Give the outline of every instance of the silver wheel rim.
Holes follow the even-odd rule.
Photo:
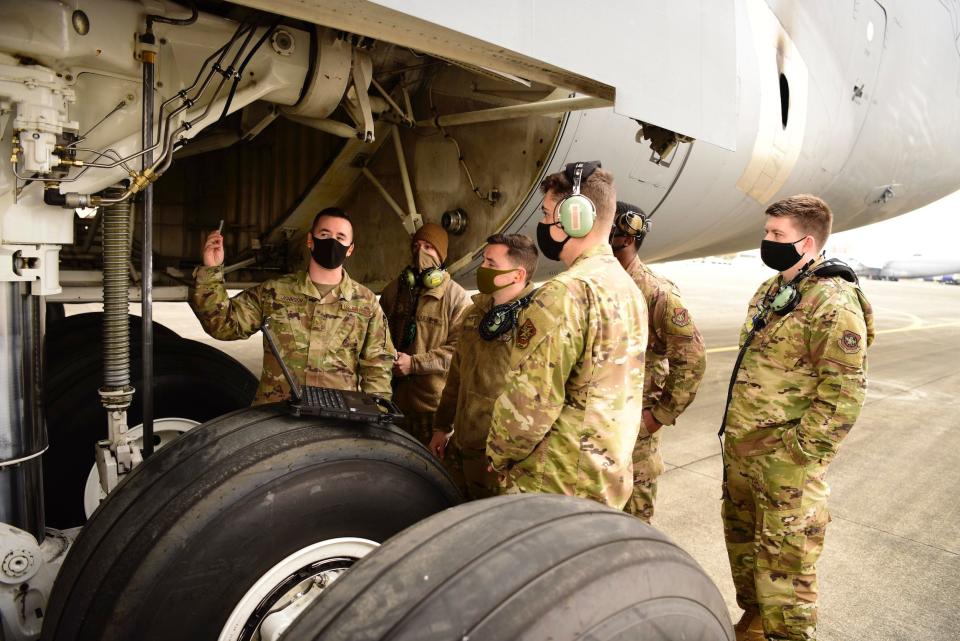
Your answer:
[[[187,431],[198,425],[198,422],[190,419],[175,417],[168,417],[154,420],[154,433],[158,440],[155,445],[155,449],[160,449]],[[85,515],[88,520],[106,496],[101,486],[96,464],[94,464],[86,480],[83,497]],[[132,428],[127,432],[135,442],[137,446],[142,448],[142,424]]]
[[[376,542],[361,538],[346,537],[325,540],[301,549],[286,557],[261,576],[238,602],[223,628],[217,641],[275,641],[296,617],[334,580],[355,562],[379,546]]]

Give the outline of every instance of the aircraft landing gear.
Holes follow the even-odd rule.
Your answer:
[[[263,598],[275,606],[295,606],[299,592],[330,581],[344,566],[403,529],[460,501],[457,491],[438,460],[397,427],[339,423],[328,419],[292,417],[276,404],[240,410],[194,428],[152,455],[109,495],[83,529],[62,568],[48,604],[42,638],[47,641],[166,641],[184,638],[229,640],[251,638],[249,623],[270,635],[283,621],[269,621],[260,605]]]

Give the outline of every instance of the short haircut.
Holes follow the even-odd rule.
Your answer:
[[[811,235],[816,241],[821,250],[831,234],[833,214],[825,201],[818,197],[808,194],[800,194],[776,202],[769,206],[765,212],[767,216],[776,217],[786,217],[792,219],[799,230],[806,235]]]
[[[534,241],[526,235],[518,234],[493,234],[486,239],[487,244],[498,245],[503,245],[508,248],[507,255],[517,266],[525,269],[528,282],[532,280],[537,267],[539,253]]]
[[[311,234],[314,232],[319,221],[322,217],[333,217],[345,219],[350,224],[352,233],[353,227],[352,221],[347,213],[342,209],[338,207],[327,207],[316,214],[315,218],[313,220],[310,230]]]
[[[613,174],[597,167],[581,184],[580,192],[594,203],[597,209],[597,220],[610,226],[614,219],[616,204],[616,193],[614,187]],[[545,194],[551,191],[560,198],[565,198],[572,194],[572,184],[564,172],[558,172],[545,177],[540,185],[541,192]]]

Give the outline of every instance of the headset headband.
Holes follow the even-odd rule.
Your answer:
[[[573,188],[572,195],[579,195],[582,182],[586,180],[593,174],[595,170],[602,167],[601,161],[586,161],[582,162],[570,163],[565,166],[564,173],[567,178],[570,182]]]

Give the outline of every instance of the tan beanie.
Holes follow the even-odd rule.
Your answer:
[[[433,245],[436,249],[439,255],[441,263],[445,263],[447,258],[448,246],[448,234],[441,226],[434,223],[426,223],[416,231],[413,237],[413,241],[421,240],[426,241]]]

